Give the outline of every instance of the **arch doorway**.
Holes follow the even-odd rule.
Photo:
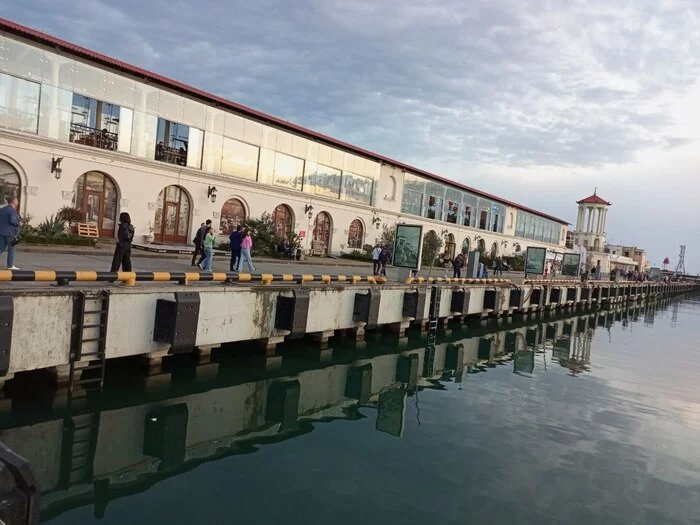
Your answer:
[[[594,241],[592,250],[597,252],[600,251],[600,240],[599,238],[595,238]]]
[[[313,242],[312,251],[315,253],[321,253],[324,255],[328,255],[330,243],[330,237],[332,226],[331,216],[325,212],[320,212],[316,217],[314,222],[312,242]]]
[[[118,202],[118,197],[115,182],[108,176],[98,171],[90,171],[79,177],[74,184],[73,206],[83,212],[83,221],[97,224],[100,237],[114,237],[115,233]]]
[[[445,249],[444,251],[445,259],[451,261],[455,259],[456,244],[454,235],[450,233],[446,235],[445,242]]]
[[[228,236],[235,230],[238,225],[243,223],[247,219],[245,208],[241,200],[234,198],[230,198],[222,205],[220,216],[220,234],[223,235]]]
[[[362,249],[363,244],[364,232],[363,223],[358,219],[356,219],[351,222],[348,232],[348,248],[355,249]]]
[[[187,194],[180,186],[172,185],[165,188],[159,193],[155,215],[154,226],[154,235],[156,242],[179,244],[186,244],[188,241],[188,230],[190,219],[190,200]]]
[[[478,250],[481,254],[485,254],[486,250],[486,248],[484,239],[480,239],[478,242]]]
[[[277,238],[282,239],[288,236],[293,230],[293,216],[292,211],[288,206],[281,204],[274,209],[272,215],[272,219],[274,227],[274,233]]]
[[[498,245],[495,241],[491,246],[491,250],[490,255],[491,259],[495,259],[497,257],[498,253]]]
[[[21,196],[21,179],[16,169],[9,163],[3,160],[0,160],[0,193],[3,193],[0,196],[0,205],[4,205],[6,202],[6,197],[12,196],[20,200]]]
[[[462,245],[461,253],[465,254],[469,253],[470,249],[470,241],[469,237],[466,237],[463,242]]]

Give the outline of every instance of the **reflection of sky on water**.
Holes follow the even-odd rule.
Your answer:
[[[700,524],[700,446],[697,441],[700,418],[700,397],[696,379],[700,357],[694,343],[700,311],[698,303],[686,302],[678,311],[676,326],[671,329],[671,311],[659,312],[652,327],[643,325],[644,317],[624,328],[618,321],[609,329],[596,328],[592,342],[591,371],[572,378],[565,367],[547,366],[538,354],[532,376],[514,375],[511,366],[497,366],[486,373],[466,375],[462,384],[443,383],[444,390],[425,390],[407,399],[404,435],[399,439],[375,430],[376,410],[363,408],[364,419],[315,424],[314,431],[275,445],[260,447],[257,452],[203,464],[189,473],[166,479],[143,493],[111,502],[103,524],[121,523],[132,509],[138,509],[140,522],[263,523],[385,524],[389,523],[510,524]],[[52,523],[78,523],[92,512],[86,507],[62,515]]]

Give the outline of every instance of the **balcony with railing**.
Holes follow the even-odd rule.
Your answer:
[[[182,166],[186,166],[187,162],[187,151],[184,147],[176,148],[170,147],[159,143],[156,147],[155,160],[168,163]]]
[[[105,129],[92,128],[82,124],[71,123],[70,132],[70,142],[113,151],[117,151],[118,143],[118,134],[110,132]]]

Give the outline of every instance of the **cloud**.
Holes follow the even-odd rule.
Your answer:
[[[385,0],[381,2],[354,0],[271,1],[218,3],[211,0],[170,2],[124,0],[116,7],[105,2],[26,0],[21,4],[0,2],[7,17],[328,134],[572,220],[576,213],[574,201],[591,193],[596,184],[607,199],[621,191],[610,217],[613,237],[634,237],[656,255],[656,244],[700,238],[696,225],[700,219],[692,204],[657,210],[655,201],[700,192],[695,172],[699,163],[689,154],[700,135],[700,83],[700,6],[691,0],[643,1],[618,5],[596,0],[553,2],[542,0]],[[651,173],[639,160],[651,155],[658,171]],[[694,268],[700,271],[700,257],[688,249]]]

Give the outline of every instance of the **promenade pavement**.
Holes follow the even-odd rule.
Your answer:
[[[40,247],[29,245],[27,249],[23,250],[24,245],[19,245],[15,257],[15,264],[23,270],[86,270],[109,271],[113,254],[108,249],[74,249],[70,247],[41,249]],[[372,265],[359,261],[331,258],[318,258],[314,257],[301,262],[261,258],[253,259],[257,272],[272,273],[316,274],[371,275]],[[196,267],[191,266],[191,256],[166,254],[157,254],[132,250],[132,265],[134,271],[201,271]],[[213,271],[229,271],[229,255],[214,256]],[[424,276],[443,277],[452,276],[452,271],[434,267],[431,272],[427,269],[422,270],[419,275]],[[521,272],[506,272],[502,277],[511,280],[515,283],[522,282],[525,275]],[[0,286],[24,286],[31,285],[47,287],[48,283],[0,283]],[[388,279],[396,281],[398,277],[398,269],[390,267],[386,269]],[[4,268],[5,256],[3,253],[0,257],[0,268]]]

